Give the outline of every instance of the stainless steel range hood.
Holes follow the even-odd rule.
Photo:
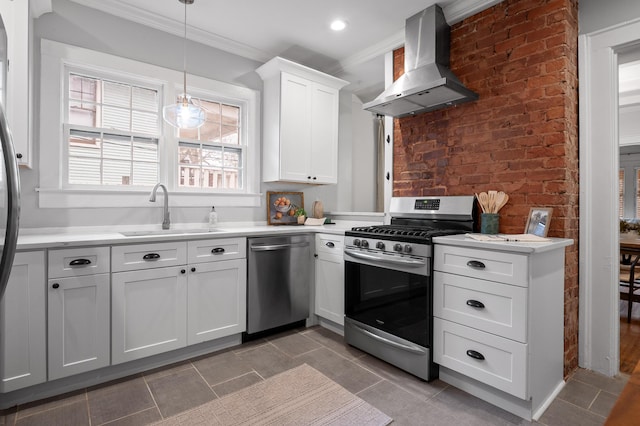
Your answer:
[[[364,104],[364,109],[387,116],[402,117],[443,108],[453,105],[478,99],[478,95],[464,86],[449,68],[450,46],[450,28],[445,19],[441,8],[436,4],[406,19],[405,31],[405,73],[373,101]]]

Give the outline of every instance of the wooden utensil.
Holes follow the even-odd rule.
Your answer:
[[[498,211],[508,202],[509,198],[509,196],[505,193],[501,191],[501,192],[498,193],[498,197],[499,199],[497,209]]]
[[[482,209],[483,213],[487,213],[489,204],[488,203],[488,197],[487,193],[483,192],[476,194],[476,196]]]

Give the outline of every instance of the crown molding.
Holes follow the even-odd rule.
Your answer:
[[[52,0],[31,0],[29,4],[31,16],[35,19],[39,18],[43,14],[52,12]]]
[[[76,3],[85,6],[134,22],[183,38],[184,36],[184,22],[176,20],[132,6],[125,2],[120,0],[70,0]],[[187,36],[188,39],[197,42],[240,56],[260,62],[265,62],[275,56],[271,54],[242,43],[235,41],[201,29],[190,25]]]
[[[339,75],[345,72],[350,68],[358,65],[385,54],[398,48],[404,45],[405,33],[403,28],[388,38],[374,45],[340,61],[327,72],[335,75]],[[457,0],[442,9],[448,24],[452,25],[474,15],[479,12],[502,2],[504,0]]]

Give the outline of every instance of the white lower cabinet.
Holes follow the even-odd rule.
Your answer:
[[[186,346],[187,290],[186,265],[162,268],[112,273],[112,363],[116,364],[149,356],[180,348]]]
[[[526,246],[512,243],[473,246],[463,236],[435,237],[434,256],[434,332],[433,345],[434,361],[440,365],[440,379],[529,420],[538,418],[564,385],[563,374],[564,355],[563,338],[564,247],[570,244],[571,240],[557,240],[551,243]]]
[[[246,330],[246,238],[236,238],[122,246],[114,246],[112,250],[112,342],[112,363],[116,364],[165,352],[198,343],[240,333]]]
[[[50,250],[48,268],[49,274],[47,294],[48,304],[48,379],[52,380],[104,367],[110,365],[110,287],[109,264],[109,247],[88,247],[90,248]]]
[[[246,331],[246,259],[202,263],[189,266],[188,283],[188,295],[187,344],[194,344]]]
[[[315,314],[334,322],[340,325],[344,325],[344,274],[343,245],[344,239],[342,236],[323,234],[317,234],[316,239],[315,284]]]
[[[46,381],[46,341],[45,264],[44,251],[16,252],[8,284],[0,308],[0,393],[4,393],[41,383]]]

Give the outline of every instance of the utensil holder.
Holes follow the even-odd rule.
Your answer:
[[[497,234],[499,227],[499,214],[495,213],[481,213],[481,234]]]

